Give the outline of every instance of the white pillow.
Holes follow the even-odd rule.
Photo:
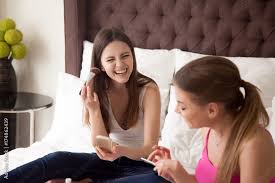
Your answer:
[[[174,67],[175,54],[174,50],[168,50],[158,49],[152,50],[148,49],[134,48],[135,52],[137,64],[137,67],[138,71],[147,76],[155,80],[160,88],[163,89],[169,89],[173,76],[175,65]]]
[[[175,54],[174,50],[153,50],[137,48],[134,48],[136,57],[138,71],[147,76],[155,80],[160,88],[161,102],[161,129],[165,120],[166,110],[168,106],[169,92],[170,85],[174,72]],[[82,66],[80,78],[84,80],[87,78],[90,69],[92,53],[93,43],[84,40],[83,45],[84,46],[83,55]]]
[[[55,102],[56,100],[55,106],[54,119],[50,130],[46,136],[43,140],[49,142],[49,144],[56,145],[59,150],[64,150],[78,152],[91,152],[92,150],[90,138],[91,135],[88,127],[84,127],[82,123],[82,114],[83,104],[80,97],[79,92],[82,87],[84,83],[81,79],[72,75],[64,73],[60,73],[58,79],[58,85]]]
[[[84,82],[87,78],[90,71],[91,62],[92,58],[93,45],[94,44],[90,42],[85,40],[84,42],[83,40],[83,48],[82,61],[82,65],[80,75],[80,79],[84,80]]]
[[[243,79],[252,83],[258,87],[261,91],[261,97],[266,108],[271,106],[272,97],[275,96],[275,58],[266,58],[244,57],[224,57],[235,63],[239,69],[242,79]],[[191,61],[195,59],[203,57],[208,55],[206,55],[189,52],[182,51],[177,49],[175,52],[176,52],[176,57],[175,70],[177,71],[186,64]]]

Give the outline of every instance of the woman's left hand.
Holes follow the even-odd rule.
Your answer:
[[[164,178],[169,181],[174,182],[175,182],[178,172],[177,173],[179,163],[178,161],[169,159],[164,159],[166,160],[161,160],[155,163],[155,166],[154,171],[157,171],[158,175]]]
[[[103,149],[97,146],[95,149],[96,149],[96,152],[100,159],[109,161],[113,161],[118,158],[122,156],[123,156],[123,154],[125,147],[120,145],[117,145],[113,146],[113,147],[111,152],[110,152]]]
[[[161,161],[159,160],[171,159],[171,157],[170,150],[167,148],[162,146],[155,145],[152,149],[154,150],[148,157],[147,159],[154,162]]]

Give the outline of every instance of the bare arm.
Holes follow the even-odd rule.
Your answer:
[[[102,112],[99,112],[95,114],[91,114],[89,115],[89,119],[91,122],[91,133],[92,135],[91,136],[92,144],[95,148],[96,143],[96,139],[95,141],[97,135],[107,136],[108,138],[108,135],[104,125],[103,119],[101,113]]]
[[[100,107],[100,105],[97,94],[95,93],[92,94],[91,88],[86,86],[85,85],[82,89],[81,96],[85,105],[84,110],[84,116],[88,116],[89,122],[91,128],[91,132],[92,136],[91,137],[92,145],[95,146],[95,140],[97,135],[99,135],[108,136],[108,135],[105,128],[101,112]]]
[[[195,176],[188,173],[182,166],[179,161],[176,161],[175,165],[170,167],[173,169],[171,170],[172,176],[175,182],[176,183],[197,183]]]
[[[139,148],[130,148],[128,147],[124,149],[123,155],[128,157],[132,159],[136,159],[138,160],[142,157],[147,157],[152,151],[152,147],[158,143],[159,136],[160,130],[160,95],[158,87],[154,84],[150,84],[145,87],[147,87],[146,91],[144,95],[143,103],[144,115],[144,143],[143,147]]]
[[[194,175],[188,175],[184,177],[184,181],[182,177],[179,177],[179,179],[177,179],[175,183],[197,183],[197,181]]]
[[[245,144],[243,146],[242,153],[241,151],[239,162],[240,169],[241,183],[259,183],[257,182],[268,183],[271,179],[271,178],[275,176],[275,152],[274,143],[271,136],[268,132],[261,128],[254,134],[256,135]]]

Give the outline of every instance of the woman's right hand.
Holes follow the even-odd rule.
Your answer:
[[[120,157],[121,157],[121,152],[120,152],[116,150],[118,148],[114,147],[113,147],[111,152],[107,151],[106,151],[103,149],[97,146],[96,148],[95,146],[96,152],[97,154],[100,159],[107,161],[113,161]]]
[[[153,145],[153,149],[154,151],[148,156],[148,160],[155,162],[155,163],[161,160],[164,160],[171,159],[171,157],[170,150],[168,148],[161,146],[155,145],[154,147]]]
[[[89,117],[95,117],[96,114],[101,114],[100,107],[100,105],[98,97],[96,93],[94,92],[92,92],[91,87],[88,85],[86,85],[82,87],[81,93],[81,97],[85,106],[89,113]]]

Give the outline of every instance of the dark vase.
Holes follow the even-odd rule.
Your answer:
[[[16,74],[14,69],[11,63],[12,63],[12,60],[6,58],[2,58],[1,60],[0,58],[0,108],[10,108],[14,107],[16,100],[17,85]]]
[[[0,109],[12,109],[15,105],[16,101],[17,83],[15,71],[12,65],[12,59],[2,58],[0,60]],[[16,114],[6,113],[0,113],[0,154],[2,154],[15,148],[16,130]]]

